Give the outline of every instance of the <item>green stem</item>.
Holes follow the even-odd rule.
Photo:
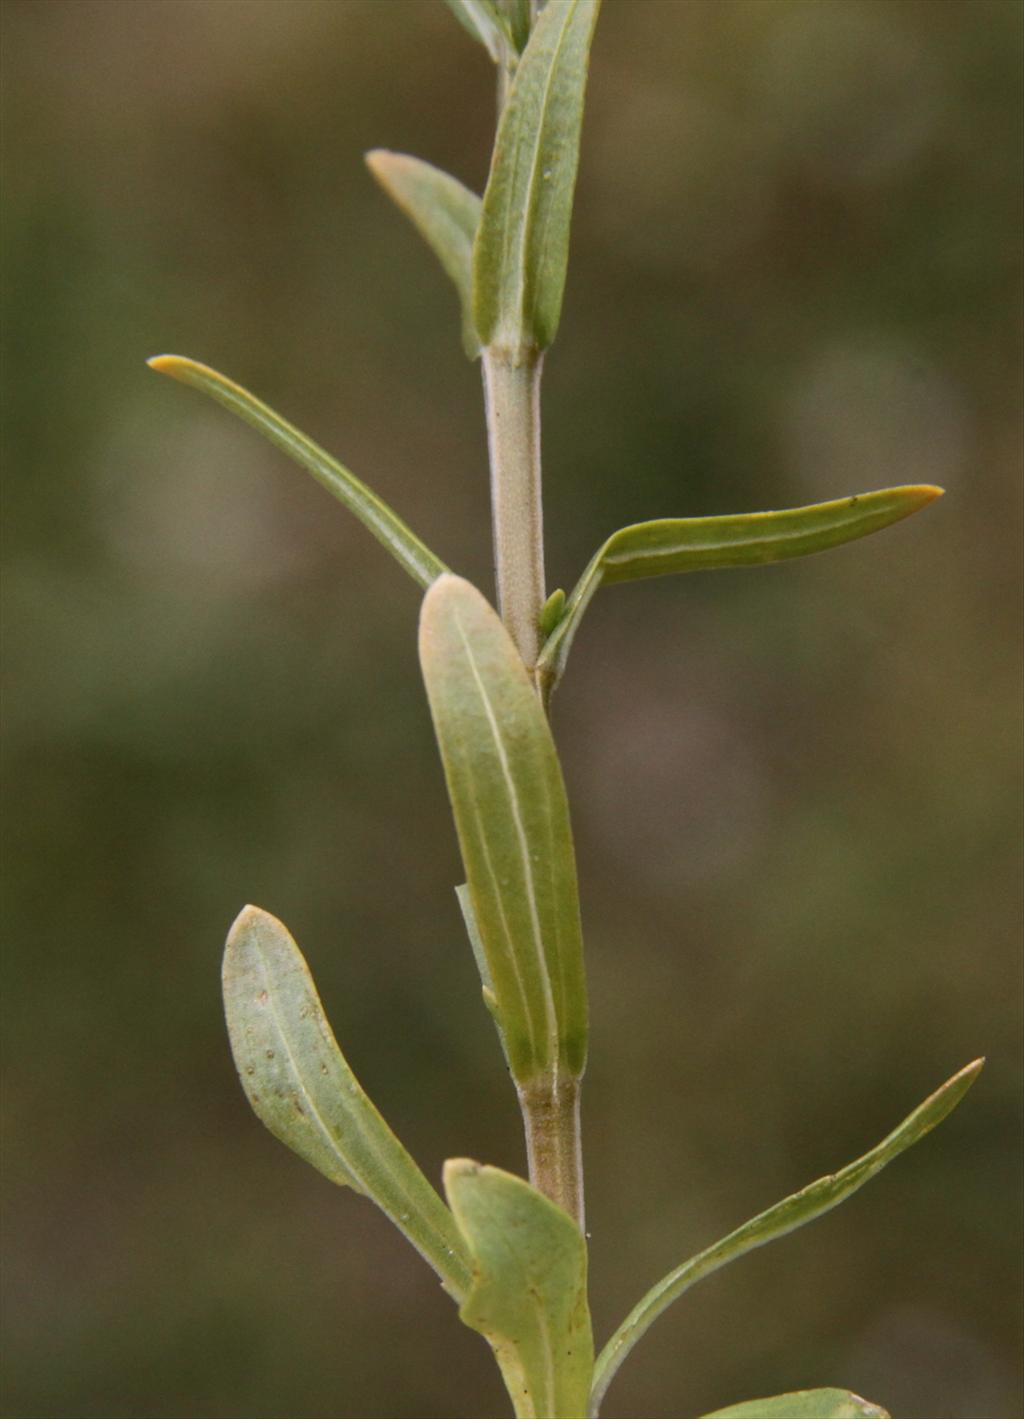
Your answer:
[[[482,357],[490,461],[494,550],[499,612],[531,676],[534,672],[540,648],[539,615],[545,599],[541,490],[540,389],[543,355],[531,350],[519,361],[504,351],[488,347]]]
[[[546,600],[543,542],[540,400],[543,353],[535,350],[513,352],[490,346],[481,352],[491,480],[491,500],[498,610],[546,708],[548,687],[535,674],[541,646],[540,614]],[[556,1074],[517,1088],[524,1125],[530,1184],[565,1210],[584,1231],[584,1196],[580,1128],[580,1080],[574,1077],[564,1081]],[[514,72],[508,53],[499,64],[498,113],[500,119]],[[531,0],[531,17],[536,19],[536,4]]]
[[[525,1128],[529,1178],[533,1186],[560,1206],[575,1220],[581,1231],[585,1230],[584,1196],[580,1128],[580,1079],[561,1079],[557,1076],[543,1078],[531,1084],[517,1086]]]

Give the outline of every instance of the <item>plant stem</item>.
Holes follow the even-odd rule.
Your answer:
[[[546,708],[549,686],[536,679],[535,671],[541,643],[539,617],[546,598],[544,564],[541,459],[540,394],[544,352],[534,350],[513,351],[489,346],[481,352],[491,480],[491,500],[498,610]],[[557,1072],[517,1088],[524,1123],[529,1181],[533,1186],[567,1212],[583,1232],[585,1225],[580,1123],[580,1079],[562,1079]],[[499,64],[498,97],[499,122],[509,92],[514,66],[507,52]],[[537,0],[531,0],[531,20],[536,20]]]
[[[543,1077],[535,1083],[517,1087],[525,1128],[529,1179],[533,1186],[560,1206],[575,1220],[581,1231],[585,1230],[584,1200],[580,1126],[580,1080],[576,1078]]]
[[[483,351],[482,361],[491,474],[491,494],[498,609],[529,673],[533,675],[540,648],[539,615],[545,599],[541,490],[540,387],[543,357],[539,351],[526,351],[519,360],[506,351],[490,348]]]

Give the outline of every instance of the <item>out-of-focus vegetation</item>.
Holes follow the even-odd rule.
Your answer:
[[[379,1213],[316,1176],[258,1129],[232,1073],[217,988],[222,935],[241,903],[255,899],[296,930],[351,1063],[430,1176],[454,1153],[521,1169],[519,1125],[451,893],[459,866],[414,653],[417,592],[345,512],[229,415],[146,371],[143,358],[166,348],[209,360],[265,397],[380,490],[454,569],[489,587],[486,467],[477,371],[464,360],[448,285],[361,166],[368,147],[414,150],[481,189],[494,109],[491,66],[440,4],[425,0],[9,0],[4,11],[6,628],[6,1414],[16,1419],[271,1419],[499,1414],[504,1402],[487,1353]],[[551,586],[569,583],[611,529],[642,518],[787,506],[895,483],[940,482],[948,497],[908,525],[806,563],[609,590],[591,610],[554,710],[574,804],[594,1020],[584,1119],[598,1340],[663,1270],[780,1196],[861,1151],[964,1060],[987,1053],[987,1072],[958,1117],[840,1214],[721,1275],[658,1325],[608,1398],[608,1416],[687,1416],[740,1396],[832,1382],[878,1397],[903,1419],[1012,1419],[1020,1413],[1017,1153],[1020,1068],[1018,689],[1020,14],[1012,0],[608,0],[595,44],[564,325],[546,377],[546,503]]]

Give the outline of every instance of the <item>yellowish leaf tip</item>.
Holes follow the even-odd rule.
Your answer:
[[[397,201],[399,197],[392,183],[392,177],[415,167],[416,160],[404,154],[381,148],[371,150],[364,154],[364,161],[371,174],[384,189]]]
[[[185,362],[182,357],[166,354],[147,358],[146,365],[157,372],[174,376],[176,372]]]

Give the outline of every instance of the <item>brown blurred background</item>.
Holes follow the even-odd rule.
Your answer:
[[[461,356],[455,301],[433,260],[365,173],[361,154],[374,145],[416,152],[482,188],[494,119],[491,66],[437,0],[9,0],[5,8],[7,637],[6,1416],[16,1419],[471,1419],[507,1412],[496,1370],[420,1261],[367,1203],[333,1188],[264,1133],[246,1108],[226,1047],[217,980],[224,929],[250,899],[282,916],[306,951],[348,1058],[431,1177],[453,1153],[522,1169],[519,1125],[451,892],[460,869],[414,655],[417,590],[340,507],[219,407],[146,371],[145,356],[169,350],[207,360],[254,389],[368,479],[451,565],[491,590],[479,373]],[[916,479],[944,483],[948,496],[909,524],[802,564],[608,590],[590,610],[554,714],[574,806],[592,989],[592,1059],[585,1102],[594,1317],[599,1341],[664,1270],[771,1202],[863,1151],[959,1065],[984,1052],[988,1071],[955,1118],[837,1214],[701,1284],[640,1345],[607,1399],[607,1419],[681,1419],[756,1394],[835,1382],[888,1404],[899,1419],[1014,1419],[1021,1414],[1018,1162],[1020,1072],[1018,654],[1020,5],[1004,0],[608,0],[596,39],[563,329],[545,379],[549,583],[570,586],[599,539],[629,520],[791,505]]]

